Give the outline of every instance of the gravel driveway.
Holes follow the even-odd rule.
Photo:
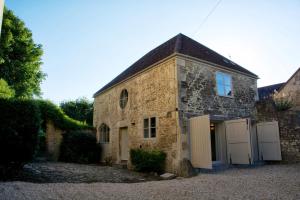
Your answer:
[[[234,168],[221,172],[209,174],[200,174],[192,178],[182,178],[166,181],[155,181],[136,183],[78,183],[56,183],[40,184],[21,182],[0,182],[0,200],[12,199],[16,200],[23,199],[76,199],[80,200],[87,199],[163,199],[223,199],[295,199],[300,200],[300,164],[294,164],[292,165],[268,165],[254,168],[240,169]]]

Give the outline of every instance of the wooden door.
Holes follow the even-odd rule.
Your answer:
[[[231,164],[251,164],[252,162],[252,156],[250,132],[250,119],[240,119],[236,120],[231,120],[225,121],[226,132],[227,148],[228,159]]]
[[[195,117],[190,119],[190,133],[191,155],[191,162],[194,168],[199,168],[212,169],[212,165],[211,146],[210,125],[210,120],[208,115],[204,115],[206,116]]]
[[[282,160],[281,153],[280,141],[278,123],[277,121],[271,121],[273,122],[268,122],[258,123],[257,126],[258,145],[259,147],[259,156],[261,160],[271,160],[269,161],[276,160]]]
[[[120,154],[121,160],[128,160],[129,158],[129,153],[128,136],[128,128],[121,128],[120,131]]]

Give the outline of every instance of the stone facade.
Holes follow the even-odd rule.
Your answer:
[[[215,65],[183,56],[177,59],[178,80],[179,96],[178,95],[179,103],[179,114],[181,129],[181,138],[182,158],[189,158],[188,131],[188,119],[193,116],[207,115],[207,114],[220,116],[224,120],[249,117],[254,118],[255,114],[255,101],[257,97],[257,83],[256,79],[240,73],[226,70]],[[232,87],[233,97],[226,97],[217,95],[216,84],[216,72],[223,72],[232,76]]]
[[[274,94],[274,98],[275,100],[282,99],[286,99],[292,102],[293,106],[296,107],[300,108],[300,67],[295,73],[287,82],[279,92]]]
[[[289,110],[289,111],[278,112],[278,118],[280,134],[280,139],[282,156],[282,160],[288,162],[292,163],[296,162],[300,162],[300,111]]]
[[[121,163],[120,152],[120,128],[127,127],[129,139],[129,149],[133,148],[160,149],[167,153],[167,171],[176,173],[179,158],[178,151],[178,133],[177,99],[177,85],[175,65],[175,58],[173,57],[160,63],[120,84],[119,84],[95,97],[94,104],[94,125],[97,129],[97,137],[99,141],[99,126],[103,123],[107,124],[110,129],[110,142],[102,145],[104,151],[102,159],[111,155],[113,163]],[[150,117],[156,117],[157,121],[157,129],[156,138],[145,139],[143,133],[143,120]],[[122,110],[119,104],[121,91],[125,88],[128,92],[128,102],[125,108]],[[127,166],[130,167],[130,162]]]
[[[189,159],[188,130],[187,126],[188,122],[188,118],[192,115],[202,115],[207,114],[222,115],[228,117],[228,119],[240,117],[252,117],[254,114],[255,98],[257,94],[256,79],[240,73],[225,70],[220,67],[191,59],[187,57],[179,55],[175,55],[139,74],[107,90],[95,97],[94,106],[94,125],[97,129],[97,137],[99,141],[100,134],[99,128],[103,122],[108,125],[110,129],[110,143],[102,144],[103,150],[103,160],[107,157],[112,157],[113,163],[120,163],[120,128],[127,127],[129,135],[129,148],[142,148],[159,149],[167,152],[167,158],[166,171],[178,174],[185,174],[182,170],[189,171],[189,165],[187,161]],[[222,71],[228,73],[232,76],[233,87],[234,97],[221,97],[216,94],[216,89],[215,72]],[[153,139],[145,139],[143,135],[143,119],[150,117],[157,117],[157,137]],[[119,107],[120,96],[122,89],[127,89],[128,93],[128,103],[124,110]]]

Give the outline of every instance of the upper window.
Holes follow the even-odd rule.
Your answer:
[[[122,90],[120,97],[120,106],[123,110],[125,108],[128,101],[128,92],[125,88],[124,90]]]
[[[231,75],[225,73],[219,72],[217,72],[216,75],[217,91],[218,95],[223,96],[227,96],[231,97],[232,95],[232,82]]]
[[[150,118],[148,118],[144,119],[144,138],[155,138],[156,136],[156,118],[154,117]]]
[[[110,139],[110,135],[109,134],[110,130],[108,126],[105,124],[101,124],[100,128],[99,126],[100,132],[100,143],[109,143]]]

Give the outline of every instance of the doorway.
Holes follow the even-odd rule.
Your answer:
[[[211,123],[210,126],[210,131],[211,147],[211,157],[213,162],[217,161],[217,149],[216,134],[215,124],[213,123]]]
[[[120,128],[120,155],[121,161],[127,161],[129,158],[129,151],[128,134],[128,128],[126,127],[122,128]]]

